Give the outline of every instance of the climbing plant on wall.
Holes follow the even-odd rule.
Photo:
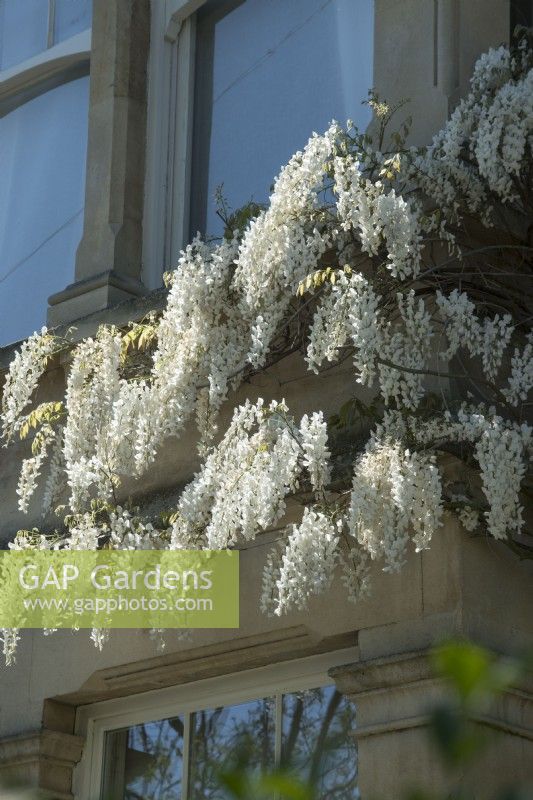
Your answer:
[[[374,136],[334,122],[323,135],[314,135],[277,176],[268,206],[248,208],[232,217],[222,241],[193,240],[167,278],[168,294],[165,310],[123,330],[108,326],[75,345],[44,330],[27,339],[13,360],[4,386],[2,420],[6,445],[33,435],[32,455],[23,461],[18,489],[19,509],[26,511],[40,479],[44,480],[42,529],[17,533],[12,548],[225,548],[253,539],[264,530],[282,526],[281,540],[265,566],[261,607],[274,615],[305,606],[310,595],[327,589],[336,573],[355,602],[371,590],[369,565],[376,560],[386,571],[400,570],[410,547],[423,551],[439,533],[445,511],[457,514],[466,531],[502,539],[522,557],[530,554],[522,507],[531,490],[532,428],[528,421],[533,383],[532,286],[533,240],[533,51],[526,31],[514,47],[490,50],[477,61],[469,91],[428,148],[406,147],[407,125],[391,135],[393,110],[372,93],[369,101],[375,113]],[[282,397],[237,405],[228,427],[220,427],[219,411],[251,377],[291,355],[317,374],[341,362],[351,363],[358,390],[332,418],[316,407],[296,419]],[[177,441],[191,418],[196,420],[201,466],[165,518],[148,519],[124,499],[124,480],[141,482],[167,440]],[[70,352],[65,398],[36,405],[36,390],[50,362],[66,347]],[[301,502],[301,520],[285,527],[283,520],[289,495]],[[19,633],[5,630],[2,641],[7,661],[12,659]],[[104,632],[92,632],[98,646],[105,640]]]

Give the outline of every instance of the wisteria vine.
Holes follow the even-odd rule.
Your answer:
[[[279,542],[265,565],[261,607],[274,615],[305,606],[311,595],[327,590],[337,570],[354,602],[371,590],[371,562],[378,561],[387,572],[402,568],[410,543],[417,552],[429,547],[447,510],[457,513],[465,529],[505,541],[522,556],[530,553],[522,503],[531,487],[532,428],[528,421],[533,383],[533,356],[531,271],[533,247],[533,55],[526,35],[515,48],[490,49],[476,64],[469,92],[427,149],[406,148],[405,130],[389,138],[390,148],[381,146],[391,110],[371,94],[379,132],[377,146],[369,135],[335,123],[322,135],[317,135],[281,169],[267,208],[254,207],[240,230],[229,222],[224,240],[213,243],[196,238],[184,251],[175,270],[168,275],[168,297],[165,311],[122,330],[103,325],[94,336],[74,346],[44,329],[26,340],[11,364],[3,392],[2,421],[5,443],[32,435],[32,455],[23,461],[18,489],[19,509],[27,511],[40,479],[44,479],[42,531],[19,531],[11,548],[227,548],[252,540],[266,530],[280,529]],[[353,396],[332,420],[314,408],[297,421],[283,400],[247,402],[235,409],[227,430],[218,431],[218,411],[247,378],[297,352],[315,374],[350,358],[357,383],[374,393],[371,405]],[[168,438],[178,438],[191,418],[196,419],[201,466],[165,518],[148,520],[120,494],[125,479],[142,479]],[[70,350],[65,398],[36,405],[36,388],[50,363],[65,347]],[[13,660],[19,632],[3,630],[2,639],[7,662]],[[300,520],[286,525],[287,498],[299,500]],[[442,457],[461,465],[450,478]],[[101,647],[107,634],[94,630],[92,639]]]

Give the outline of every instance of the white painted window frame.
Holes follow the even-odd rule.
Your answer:
[[[105,748],[105,737],[107,732],[140,724],[184,715],[186,724],[184,740],[183,770],[188,768],[188,739],[190,716],[193,712],[215,707],[232,705],[264,697],[276,697],[276,752],[279,756],[281,745],[281,695],[334,684],[327,674],[330,668],[358,660],[359,655],[357,646],[341,650],[199,681],[79,707],[76,718],[76,733],[86,739],[82,758],[74,774],[74,796],[80,800],[100,800],[104,766]]]

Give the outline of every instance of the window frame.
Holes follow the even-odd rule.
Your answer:
[[[191,203],[191,173],[192,169],[195,80],[196,14],[209,0],[151,0],[151,27],[148,72],[148,103],[143,225],[142,281],[148,289],[156,289],[162,286],[163,271],[176,267],[181,250],[190,242],[189,230]],[[374,3],[374,20],[377,7]]]
[[[143,220],[143,254],[142,281],[150,289],[161,287],[163,271],[176,264],[180,253],[188,240],[193,120],[196,25],[195,14],[208,0],[151,0],[151,27],[148,72],[148,97],[145,190]]]
[[[54,29],[55,0],[49,0],[48,33],[48,45],[45,50],[11,67],[0,71],[0,119],[30,101],[60,86],[90,75],[92,27],[71,36],[55,45],[51,44],[50,36]],[[10,342],[1,343],[2,348],[7,346]],[[48,293],[52,294],[52,287]]]
[[[40,94],[44,93],[55,86],[89,73],[91,47],[92,27],[71,36],[55,44],[53,43],[55,20],[55,0],[49,0],[47,47],[40,52],[19,63],[4,69],[0,69],[0,115],[4,115],[17,106]],[[8,102],[20,96],[20,101],[12,105]],[[73,75],[73,70],[78,72]]]
[[[90,74],[91,29],[87,29],[11,68],[0,71],[0,117],[8,114],[19,106],[42,94],[58,86]]]
[[[105,737],[108,732],[140,724],[184,715],[186,723],[184,738],[183,775],[188,768],[189,728],[190,715],[194,712],[220,706],[232,705],[260,698],[279,696],[287,693],[334,685],[334,681],[328,676],[328,669],[358,660],[359,652],[357,646],[300,659],[252,669],[119,698],[99,702],[77,708],[75,734],[86,738],[82,758],[74,773],[74,795],[82,800],[101,800],[105,752]],[[281,702],[276,702],[276,752],[279,752],[281,737]]]

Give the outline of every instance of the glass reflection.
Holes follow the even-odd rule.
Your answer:
[[[272,772],[280,756],[280,766],[310,783],[316,792],[316,800],[358,800],[356,743],[352,735],[355,725],[355,711],[351,703],[331,686],[204,710],[162,721],[146,723],[107,734],[102,800],[182,800],[227,800],[228,794],[220,785],[220,774],[238,768],[247,772]],[[275,731],[276,709],[281,713],[281,730]],[[188,770],[184,770],[184,750],[188,755]],[[189,739],[185,743],[185,730]]]
[[[283,702],[281,766],[298,774],[303,780],[308,781],[315,787],[317,797],[326,800],[352,800],[359,797],[357,789],[357,757],[355,740],[350,735],[355,727],[355,711],[353,705],[333,687],[325,687],[302,692],[284,695]]]
[[[92,9],[92,0],[55,0],[54,27],[54,43],[60,42],[91,27]]]
[[[269,770],[273,768],[275,740],[274,731],[275,709],[275,699],[266,698],[233,706],[197,712],[192,717],[188,800],[221,800],[227,796],[219,786],[218,773],[230,768],[238,761],[245,764],[247,770]]]
[[[348,117],[364,129],[370,120],[369,109],[361,104],[373,82],[373,0],[210,0],[198,12],[195,84],[195,115],[193,139],[191,233],[221,234],[223,226],[217,214],[215,195],[220,184],[230,207],[238,208],[252,200],[259,203],[267,201],[273,179],[294,152],[303,148],[313,131],[324,132],[333,118],[344,124]]]
[[[75,254],[82,233],[85,183],[89,81],[88,75],[59,86],[25,103],[0,119],[0,161],[2,165],[2,180],[0,184],[0,346],[29,335],[45,323],[48,297],[66,286],[73,279]]]
[[[48,20],[48,0],[0,0],[0,70],[8,69],[45,50],[47,46]]]
[[[181,796],[184,728],[182,716],[166,720],[140,724],[123,731],[118,731],[108,734],[106,745],[106,766],[102,796],[107,800],[178,800]]]

